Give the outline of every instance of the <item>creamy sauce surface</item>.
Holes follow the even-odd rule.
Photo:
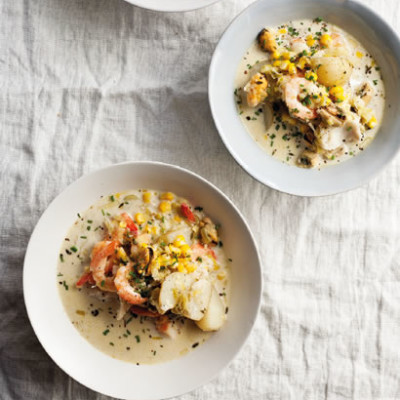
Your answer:
[[[237,72],[235,83],[235,99],[241,120],[248,132],[261,148],[269,155],[289,165],[296,165],[296,161],[301,153],[305,150],[306,144],[297,128],[289,126],[280,120],[280,109],[260,104],[256,109],[248,106],[243,95],[243,88],[254,73],[259,71],[266,62],[270,62],[269,54],[261,50],[256,39],[241,60]],[[290,27],[299,33],[298,37],[304,37],[310,34],[314,35],[326,31],[330,33],[339,33],[345,37],[351,47],[351,61],[354,67],[350,82],[350,89],[355,90],[366,80],[370,81],[375,89],[375,93],[368,107],[374,110],[378,124],[372,129],[367,130],[361,143],[348,144],[348,151],[339,157],[331,159],[323,159],[318,168],[339,163],[354,157],[366,148],[378,132],[383,116],[385,101],[385,89],[379,66],[365,48],[351,35],[334,25],[309,19],[295,21],[276,27],[272,27],[273,32]],[[283,46],[288,45],[293,37],[288,34],[280,35],[281,41],[277,43]]]
[[[172,211],[161,215],[158,208],[160,203],[158,191],[134,190],[103,197],[86,211],[78,215],[78,218],[67,234],[60,250],[60,258],[58,264],[57,282],[60,294],[65,310],[74,326],[93,346],[114,358],[138,364],[150,364],[164,362],[180,357],[205,342],[213,333],[201,331],[190,319],[179,316],[172,320],[179,334],[173,340],[156,331],[152,318],[134,315],[128,312],[121,321],[116,320],[120,304],[116,294],[89,287],[77,288],[76,283],[81,276],[84,268],[90,265],[91,252],[95,244],[104,238],[104,219],[125,212],[134,215],[139,212],[144,214],[150,222],[139,227],[141,231],[156,235],[163,231],[168,231],[176,226],[182,226],[183,221],[177,222],[172,201]],[[215,279],[214,284],[226,307],[226,315],[228,311],[229,283],[228,260],[221,245],[214,248],[220,268],[218,272],[220,277],[222,271],[225,275],[224,279]],[[151,201],[146,204],[141,200],[144,192],[151,192]]]

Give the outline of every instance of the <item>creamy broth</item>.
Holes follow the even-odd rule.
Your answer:
[[[75,285],[91,262],[92,250],[96,243],[103,240],[106,231],[105,220],[119,215],[123,212],[133,215],[142,214],[146,221],[139,225],[139,233],[149,234],[155,242],[158,237],[175,229],[187,229],[188,223],[179,213],[179,204],[183,200],[175,196],[170,202],[171,210],[160,212],[160,204],[167,201],[160,199],[160,193],[153,191],[134,190],[103,197],[82,214],[78,214],[78,218],[67,234],[60,250],[57,279],[61,298],[65,309],[73,325],[93,346],[114,358],[138,364],[149,364],[163,362],[180,357],[205,342],[213,333],[201,331],[192,320],[179,315],[172,316],[171,323],[177,336],[172,339],[161,333],[155,328],[154,318],[142,316],[127,312],[121,320],[117,319],[120,303],[117,294],[100,290],[94,285],[86,285],[79,288]],[[217,260],[208,276],[219,295],[224,308],[224,313],[228,314],[229,280],[228,261],[221,242],[212,248]],[[151,199],[147,203],[142,200],[145,193]]]
[[[286,123],[281,119],[282,105],[277,102],[262,104],[251,108],[247,103],[243,89],[251,77],[267,63],[272,63],[272,56],[267,52],[261,49],[256,39],[241,60],[237,72],[235,83],[235,99],[241,120],[249,134],[266,153],[289,165],[295,165],[299,157],[308,145],[299,129]],[[271,31],[276,33],[277,42],[281,49],[289,46],[290,41],[295,37],[304,38],[311,34],[316,40],[325,32],[342,34],[349,46],[351,62],[354,66],[350,80],[345,86],[345,90],[351,93],[355,92],[366,79],[373,85],[374,94],[368,106],[374,112],[377,122],[374,128],[365,131],[361,140],[357,143],[347,143],[347,150],[339,156],[322,157],[317,166],[319,168],[328,165],[334,165],[355,156],[365,149],[375,136],[382,121],[385,101],[385,90],[379,66],[368,52],[355,38],[336,26],[319,20],[310,19],[291,22],[271,29]]]

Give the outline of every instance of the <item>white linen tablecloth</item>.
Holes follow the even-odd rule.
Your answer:
[[[181,398],[187,400],[216,399],[400,399],[400,157],[369,184],[347,193],[321,198],[301,198],[279,193],[255,181],[236,164],[220,140],[211,117],[207,96],[208,67],[214,47],[227,25],[251,0],[226,0],[202,10],[183,14],[166,14],[142,10],[119,0],[3,0],[0,4],[0,127],[1,136],[0,305],[0,399],[107,399],[72,380],[54,364],[36,339],[26,315],[22,292],[22,267],[26,246],[35,224],[52,199],[69,184],[85,173],[110,164],[130,160],[156,160],[176,164],[199,173],[222,189],[241,209],[253,230],[262,254],[264,289],[261,312],[249,340],[233,363],[211,382]],[[399,32],[400,26],[400,3],[396,0],[364,0]]]

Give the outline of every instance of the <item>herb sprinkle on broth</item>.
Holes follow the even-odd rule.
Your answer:
[[[268,154],[287,164],[305,168],[321,168],[327,165],[335,165],[357,155],[366,148],[376,135],[383,118],[385,99],[385,90],[380,68],[365,48],[353,37],[338,27],[328,23],[318,17],[314,19],[294,21],[271,28],[262,29],[254,42],[243,57],[238,68],[235,83],[234,96],[239,115],[248,132],[261,148]]]
[[[207,340],[213,332],[222,327],[228,315],[229,295],[229,263],[220,236],[224,229],[205,215],[202,206],[192,206],[188,201],[169,192],[164,193],[148,190],[134,190],[105,196],[83,213],[79,213],[63,242],[59,253],[57,279],[60,295],[66,311],[73,325],[92,345],[114,358],[138,364],[152,364],[177,358],[196,348]]]

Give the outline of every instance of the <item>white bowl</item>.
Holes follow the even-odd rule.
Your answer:
[[[128,2],[139,7],[151,10],[165,12],[181,12],[190,11],[198,9],[203,8],[217,2],[218,0],[125,0]]]
[[[261,265],[255,242],[248,226],[238,210],[226,196],[214,186],[196,174],[175,166],[152,162],[131,162],[111,166],[94,172],[81,178],[72,184],[53,201],[41,217],[31,237],[25,257],[23,277],[24,298],[31,323],[39,340],[52,359],[69,375],[87,387],[107,395],[125,399],[153,399],[166,398],[187,392],[209,380],[231,361],[244,343],[254,324],[259,308],[262,288]],[[185,356],[170,362],[152,365],[137,365],[114,359],[99,351],[80,335],[65,312],[58,292],[56,274],[59,250],[66,233],[75,220],[78,212],[83,211],[98,200],[100,196],[134,188],[146,188],[174,192],[203,206],[206,212],[222,226],[221,237],[231,259],[231,277],[232,287],[228,318],[224,327],[203,344]]]
[[[215,123],[221,137],[227,148],[236,160],[248,173],[261,182],[275,189],[292,194],[306,196],[328,195],[352,189],[367,182],[387,165],[395,156],[400,146],[400,106],[399,102],[400,92],[400,42],[395,32],[377,15],[373,11],[359,3],[349,0],[258,0],[242,12],[230,25],[221,38],[216,48],[211,62],[209,74],[209,101]],[[261,29],[268,26],[273,26],[293,20],[305,18],[314,18],[318,16],[329,22],[337,25],[356,37],[374,57],[381,68],[386,90],[386,104],[383,123],[374,141],[360,154],[350,160],[337,165],[319,170],[309,170],[287,165],[267,155],[256,143],[247,132],[238,115],[233,94],[235,77],[239,62]]]

